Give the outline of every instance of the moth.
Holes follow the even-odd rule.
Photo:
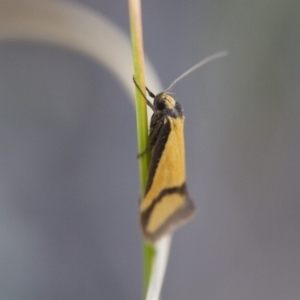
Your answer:
[[[188,193],[186,182],[185,157],[184,132],[184,116],[182,107],[168,92],[162,92],[155,95],[147,88],[149,95],[154,99],[153,104],[147,99],[147,103],[153,111],[150,124],[149,143],[149,149],[151,152],[151,157],[146,188],[145,195],[140,204],[140,222],[143,235],[147,241],[154,243],[165,234],[174,230],[184,223],[194,215],[195,209],[195,205]]]
[[[160,239],[164,235],[172,232],[189,220],[195,213],[196,209],[195,205],[188,192],[186,182],[185,152],[184,133],[184,122],[185,118],[182,107],[168,91],[174,84],[187,75],[208,62],[217,58],[227,55],[227,52],[223,51],[208,57],[184,73],[172,83],[168,89],[155,95],[146,87],[147,92],[153,100],[153,104],[148,100],[134,79],[134,83],[145,99],[147,104],[153,111],[150,123],[149,142],[149,146],[145,151],[149,150],[151,153],[151,157],[145,194],[139,205],[139,219],[143,236],[149,242],[154,243]]]

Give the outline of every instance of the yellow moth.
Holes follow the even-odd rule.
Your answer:
[[[167,91],[178,81],[196,69],[210,61],[228,54],[224,51],[208,57],[204,60],[200,62],[176,79],[166,91],[154,95],[147,87],[146,89],[150,97],[154,99],[152,104],[143,93],[134,79],[135,84],[146,100],[147,104],[153,111],[150,124],[149,143],[149,148],[144,151],[151,150],[151,157],[146,188],[144,196],[140,202],[139,211],[139,218],[143,236],[148,241],[154,243],[164,235],[173,231],[190,219],[195,214],[195,205],[189,195],[186,184],[185,154],[184,133],[184,119],[183,110],[180,104]]]

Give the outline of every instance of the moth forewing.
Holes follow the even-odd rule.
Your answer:
[[[151,157],[146,190],[144,199],[140,202],[140,221],[143,234],[146,240],[151,242],[155,242],[164,235],[174,230],[189,219],[194,214],[195,206],[188,194],[186,186],[185,157],[184,136],[184,117],[182,107],[170,94],[164,92],[154,96],[154,111],[150,125],[150,135]]]

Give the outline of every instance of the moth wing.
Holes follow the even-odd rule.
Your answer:
[[[193,215],[195,210],[195,206],[188,194],[186,186],[184,139],[183,129],[184,123],[184,118],[174,118],[169,116],[165,116],[162,124],[156,126],[161,126],[157,134],[156,141],[153,147],[149,171],[146,193],[144,198],[140,204],[140,221],[144,237],[149,241],[154,242],[167,233],[174,230],[189,219]]]

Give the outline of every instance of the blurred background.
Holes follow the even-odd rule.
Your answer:
[[[229,56],[211,63],[184,79],[173,88],[176,98],[184,107],[186,118],[186,147],[188,187],[198,207],[198,215],[193,221],[175,233],[163,291],[163,299],[282,300],[300,300],[300,200],[300,83],[300,2],[295,0],[273,1],[204,0],[162,1],[143,1],[145,50],[165,87],[190,67],[207,56],[222,50],[229,50]],[[137,221],[139,192],[135,119],[134,109],[127,94],[111,72],[85,55],[53,45],[24,42],[0,42],[0,300],[25,299],[141,299],[142,289],[141,239]],[[80,0],[71,2],[82,4],[106,16],[129,37],[127,1]],[[103,36],[103,43],[110,37]]]

